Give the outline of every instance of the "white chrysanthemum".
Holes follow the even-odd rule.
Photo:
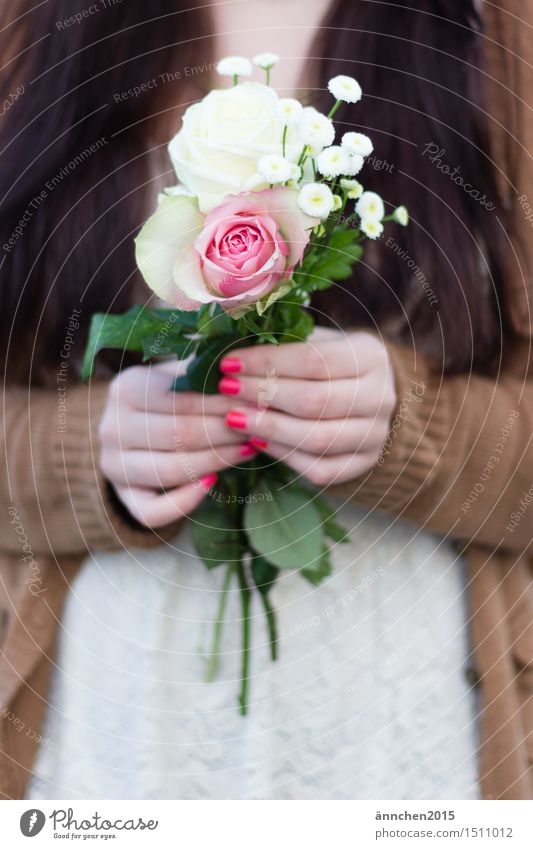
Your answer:
[[[331,145],[334,139],[335,133],[333,122],[313,107],[305,107],[303,111],[301,118],[298,124],[298,131],[303,143],[310,145],[313,150],[317,152],[325,147]]]
[[[301,117],[303,110],[301,103],[295,99],[291,98],[282,98],[277,102],[276,111],[277,115],[284,124],[290,126],[297,124]]]
[[[271,69],[278,62],[280,58],[277,54],[270,52],[266,52],[256,55],[253,59],[253,64],[265,70]]]
[[[334,198],[333,211],[338,211],[342,208],[343,204],[342,198],[338,194],[334,194]]]
[[[349,132],[343,135],[341,143],[342,147],[351,155],[358,154],[365,157],[371,154],[373,150],[373,145],[371,139],[367,136],[361,133]]]
[[[257,166],[259,173],[271,184],[276,184],[283,183],[291,178],[292,165],[288,160],[281,156],[274,154],[269,154],[260,159]]]
[[[362,194],[362,185],[356,180],[343,177],[340,181],[340,186],[347,191],[361,189]]]
[[[341,146],[336,145],[325,148],[317,157],[317,167],[319,172],[326,177],[333,178],[345,174],[348,166],[348,156]]]
[[[362,90],[359,84],[354,78],[344,75],[340,75],[331,79],[328,84],[328,89],[336,100],[352,103],[358,102],[362,96]]]
[[[302,170],[300,166],[295,163],[291,164],[291,170],[290,179],[297,183],[299,182],[302,176]]]
[[[334,208],[334,196],[330,189],[327,185],[318,183],[311,183],[304,186],[300,192],[297,201],[298,205],[307,215],[325,220]]]
[[[396,208],[393,213],[393,218],[395,221],[403,226],[407,226],[409,222],[409,215],[408,211],[406,207],[402,205]]]
[[[247,58],[238,56],[230,56],[222,59],[216,64],[216,70],[220,75],[233,77],[238,76],[250,76],[252,73],[252,64]]]
[[[378,220],[373,217],[368,217],[362,219],[360,223],[360,228],[365,234],[368,238],[373,239],[379,238],[383,232],[384,228],[382,223]]]
[[[356,200],[360,198],[364,190],[362,184],[355,180],[342,178],[340,182],[341,187],[347,192],[348,199],[352,200]]]
[[[384,204],[380,196],[376,193],[370,191],[366,191],[360,197],[356,206],[356,211],[361,219],[372,218],[377,221],[381,221],[385,214],[385,209]]]
[[[356,176],[361,170],[364,164],[364,158],[359,154],[355,154],[347,157],[347,165],[344,174],[350,177]]]

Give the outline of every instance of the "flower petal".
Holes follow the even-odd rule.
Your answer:
[[[191,304],[176,285],[173,271],[176,261],[187,247],[194,242],[202,228],[204,220],[194,200],[186,196],[163,196],[156,211],[147,221],[135,240],[137,264],[147,284],[160,298],[181,308],[193,310],[197,308],[197,304]]]

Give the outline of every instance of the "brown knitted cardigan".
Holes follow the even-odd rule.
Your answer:
[[[526,203],[533,205],[533,0],[507,0],[485,4],[488,111],[502,196],[512,215],[513,258],[505,282],[513,330],[507,339],[503,366],[496,378],[479,376],[437,377],[429,362],[413,349],[389,345],[400,400],[411,397],[414,382],[426,385],[420,401],[410,404],[382,465],[347,485],[333,488],[337,493],[461,541],[469,563],[469,599],[476,668],[483,708],[480,765],[484,798],[533,799],[533,372],[530,366],[532,328],[528,295],[533,291],[533,231]],[[96,430],[108,388],[102,383],[72,387],[68,394],[65,432],[58,432],[58,397],[54,390],[9,389],[3,396],[3,470],[0,498],[0,798],[23,798],[38,743],[51,746],[40,734],[62,602],[87,550],[157,545],[177,532],[174,525],[158,535],[134,528],[116,506],[99,471]]]

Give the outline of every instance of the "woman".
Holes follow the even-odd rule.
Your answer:
[[[138,2],[92,10],[58,0],[35,8],[13,2],[3,33],[8,90],[24,89],[4,114],[1,165],[4,189],[2,320],[6,476],[3,490],[2,791],[5,797],[272,798],[532,798],[530,682],[533,645],[528,519],[531,417],[528,217],[530,54],[525,33],[533,8],[507,0],[503,8],[439,0],[415,12],[401,3],[284,3],[273,26],[272,3],[250,2],[184,11],[164,1],[148,14]],[[219,396],[170,395],[171,363],[140,367],[108,357],[96,384],[79,386],[79,363],[91,312],[117,312],[148,297],[136,278],[131,240],[151,210],[159,185],[173,182],[164,151],[185,107],[211,85],[212,57],[267,49],[282,54],[278,90],[321,105],[323,81],[340,71],[357,76],[366,95],[357,114],[358,127],[372,136],[376,152],[364,180],[390,203],[407,202],[414,223],[375,248],[352,282],[316,298],[312,306],[325,326],[309,344],[238,350],[223,366]],[[237,612],[230,599],[220,680],[205,685],[202,652],[221,586],[217,572],[208,574],[194,557],[183,516],[194,510],[223,467],[252,460],[257,445],[330,492],[353,541],[335,554],[334,576],[312,593],[289,573],[279,582],[280,662],[268,667],[260,617],[254,618],[255,665],[249,718],[238,717],[234,701],[238,659]],[[254,416],[260,384],[275,369],[276,391],[262,417]],[[342,130],[353,117],[339,111],[336,123]]]

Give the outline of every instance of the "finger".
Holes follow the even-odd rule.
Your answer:
[[[327,486],[355,479],[371,469],[376,463],[376,452],[361,452],[344,454],[332,457],[320,457],[298,450],[292,450],[283,445],[271,442],[265,452],[272,457],[282,461],[316,485],[320,487]]]
[[[376,398],[376,389],[371,374],[365,377],[333,380],[300,380],[291,378],[277,377],[262,379],[257,377],[226,375],[219,381],[219,390],[223,395],[247,402],[260,410],[272,408],[303,418],[312,420],[323,419],[333,419],[373,414],[379,409],[380,398]]]
[[[144,488],[116,486],[116,493],[134,518],[144,526],[152,528],[163,527],[191,513],[202,501],[209,490],[208,484],[214,485],[217,477],[213,475],[211,481],[206,478],[205,482],[200,480],[160,494]]]
[[[210,447],[242,443],[242,436],[228,429],[224,416],[208,416],[196,415],[176,416],[169,414],[162,414],[133,411],[128,414],[126,427],[113,429],[109,442],[124,450],[139,449],[149,449],[153,451],[172,451],[184,450],[195,451]]]
[[[137,450],[123,452],[116,450],[103,449],[101,455],[101,466],[105,476],[116,485],[120,485],[156,489],[167,489],[194,482],[201,476],[240,464],[250,458],[250,447],[242,444],[222,446],[216,449],[207,449],[195,452],[180,451],[172,452]]]
[[[378,449],[383,441],[382,428],[377,427],[374,419],[366,418],[350,418],[330,420],[310,421],[270,410],[262,411],[251,407],[234,409],[228,415],[226,419],[229,428],[252,439],[252,443],[264,448],[261,442],[274,442],[302,450],[315,455],[332,454],[341,454],[345,452]],[[260,442],[253,442],[259,438]]]
[[[241,374],[257,376],[265,379],[279,377],[290,377],[314,380],[323,380],[353,377],[364,373],[374,365],[377,354],[377,346],[384,347],[369,334],[360,333],[347,336],[341,336],[340,340],[328,339],[278,345],[259,345],[252,347],[232,350],[230,354],[222,359],[220,366],[222,372],[226,374]]]
[[[186,415],[216,415],[223,416],[231,406],[231,402],[224,396],[216,394],[209,395],[193,392],[171,392],[171,383],[166,375],[160,373],[152,376],[151,380],[147,382],[144,392],[137,392],[131,400],[131,405],[134,409],[177,416]]]

